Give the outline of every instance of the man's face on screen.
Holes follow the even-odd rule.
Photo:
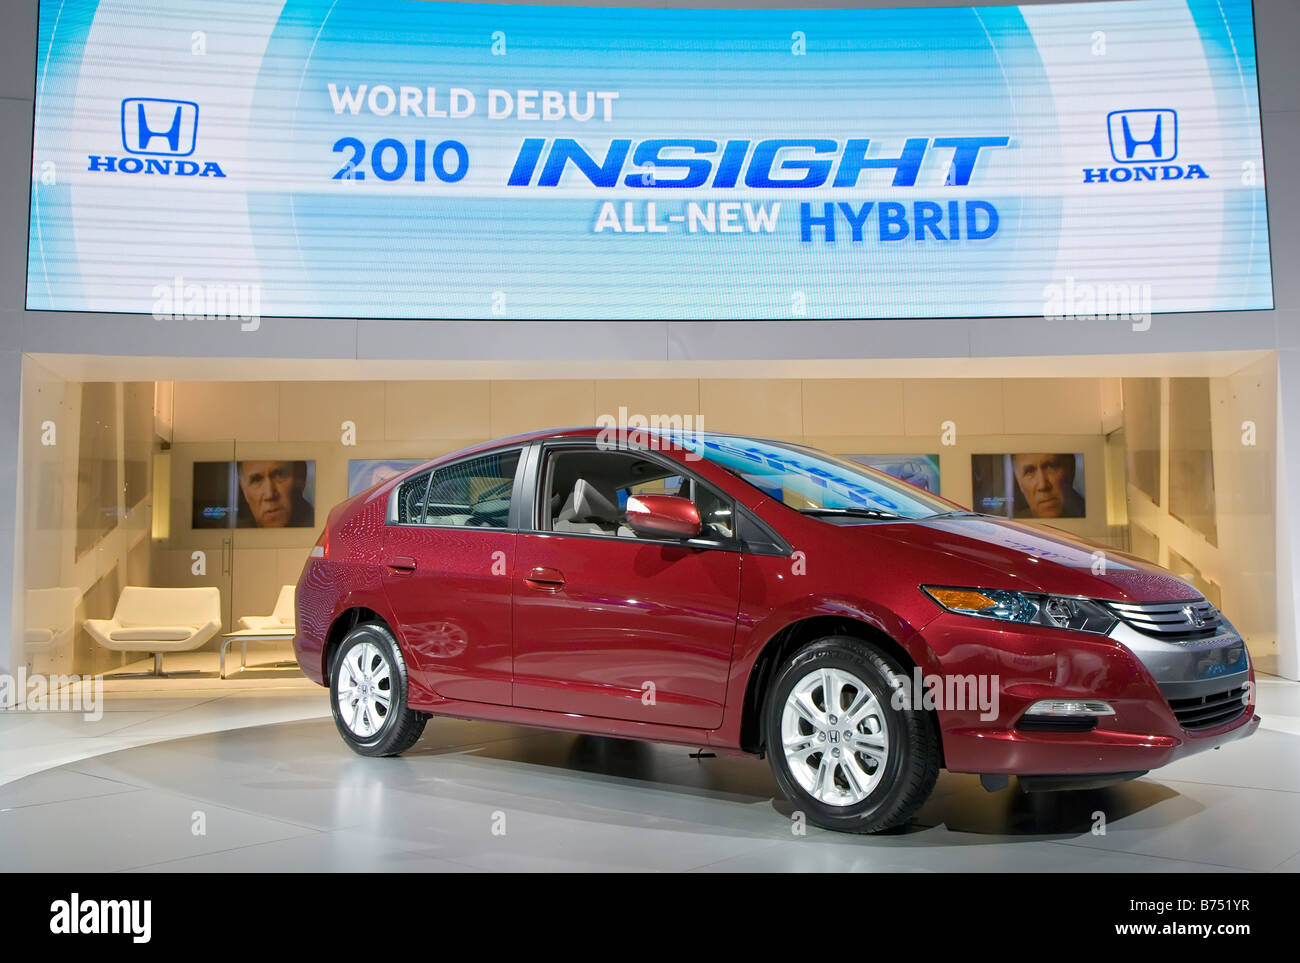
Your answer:
[[[289,524],[292,514],[295,491],[295,475],[293,463],[286,461],[244,461],[239,463],[239,485],[252,513],[256,527],[270,528],[284,527]]]
[[[1060,518],[1065,511],[1067,494],[1073,483],[1074,468],[1073,457],[1058,454],[1033,453],[1013,455],[1013,467],[1016,481],[1033,518]]]

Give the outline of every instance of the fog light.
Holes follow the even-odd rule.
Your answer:
[[[1036,716],[1069,717],[1115,715],[1114,710],[1107,702],[1099,700],[1042,700],[1032,705],[1025,714]]]

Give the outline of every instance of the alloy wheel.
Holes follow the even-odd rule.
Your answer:
[[[781,717],[782,746],[789,772],[806,792],[825,805],[853,806],[867,798],[882,780],[890,750],[888,723],[882,707],[871,689],[858,676],[839,668],[817,668],[798,681],[788,695]]]
[[[341,718],[349,731],[359,738],[368,738],[376,734],[384,725],[392,708],[392,676],[389,662],[378,646],[370,642],[365,642],[352,648],[340,663],[337,700]]]

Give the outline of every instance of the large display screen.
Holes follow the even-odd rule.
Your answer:
[[[192,527],[197,529],[218,528],[262,528],[313,527],[315,523],[315,461],[266,459],[195,463],[192,505]]]
[[[982,513],[1020,519],[1082,518],[1086,516],[1084,457],[1081,453],[1011,453],[1007,454],[975,454],[971,456],[973,507]]]
[[[455,4],[401,0],[41,0],[39,22],[27,306],[36,309],[137,312],[182,321],[239,318],[247,331],[269,316],[554,319],[755,319],[1034,316],[1050,319],[1131,318],[1139,330],[1155,312],[1272,308],[1252,11],[1249,0],[1180,0],[874,10],[696,10]]]

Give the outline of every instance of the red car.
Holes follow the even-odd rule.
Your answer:
[[[345,742],[364,755],[397,755],[416,742],[429,715],[445,715],[766,755],[781,788],[810,821],[828,828],[870,833],[905,823],[932,791],[939,769],[980,774],[990,790],[1016,775],[1025,790],[1098,786],[1123,780],[1255,731],[1253,672],[1243,639],[1221,613],[1189,585],[1153,565],[1048,528],[980,515],[868,468],[803,446],[736,436],[587,428],[532,433],[476,446],[412,469],[335,507],[297,585],[296,655],[306,675],[330,689],[333,715]]]

